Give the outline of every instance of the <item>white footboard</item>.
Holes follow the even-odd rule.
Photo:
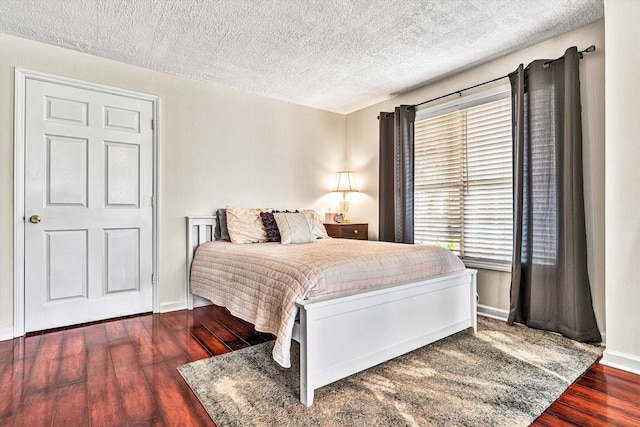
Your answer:
[[[467,270],[440,275],[423,281],[385,287],[365,292],[356,292],[298,302],[300,321],[294,334],[300,342],[300,399],[307,407],[312,404],[315,390],[323,386],[468,328],[477,329],[476,306],[476,270]]]

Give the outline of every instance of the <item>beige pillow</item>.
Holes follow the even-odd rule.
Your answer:
[[[249,209],[229,207],[226,210],[227,226],[231,242],[239,244],[252,243],[259,243],[267,241],[266,231],[260,216],[261,209]]]
[[[305,217],[302,213],[274,213],[274,218],[277,224],[281,237],[281,244],[310,243],[316,242],[316,237]]]
[[[319,214],[315,211],[310,209],[302,210],[300,211],[305,217],[311,228],[316,238],[329,238],[327,233],[323,222]]]

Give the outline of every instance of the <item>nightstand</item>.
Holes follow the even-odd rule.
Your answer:
[[[335,238],[342,238],[364,240],[368,240],[368,223],[325,223],[324,225],[329,236]]]

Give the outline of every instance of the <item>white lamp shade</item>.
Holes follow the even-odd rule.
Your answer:
[[[337,172],[335,185],[331,191],[340,192],[354,192],[358,191],[353,172],[348,170]]]

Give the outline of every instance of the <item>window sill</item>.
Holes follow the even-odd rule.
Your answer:
[[[506,272],[511,272],[512,268],[511,263],[506,263],[497,261],[474,259],[463,259],[462,260],[467,268],[477,268],[481,269],[497,271]]]

